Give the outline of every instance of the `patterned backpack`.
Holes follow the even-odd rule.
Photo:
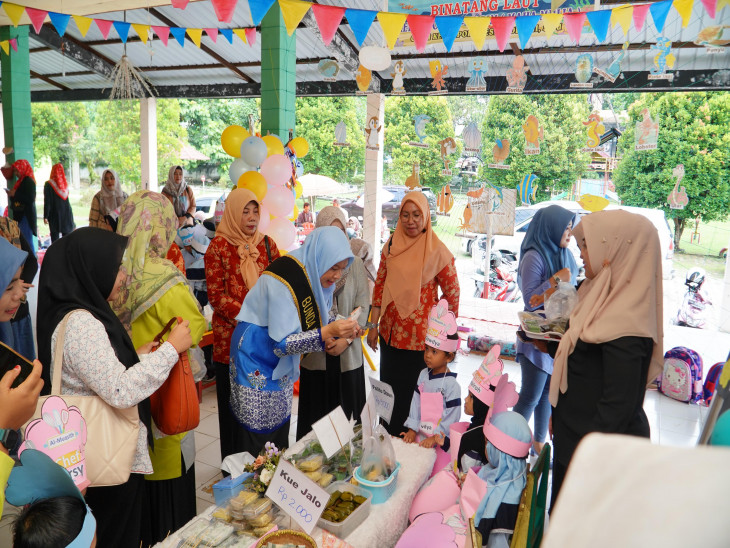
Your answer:
[[[703,392],[703,397],[707,406],[709,406],[717,387],[717,383],[722,373],[725,362],[718,362],[710,368],[704,383]]]
[[[701,400],[703,395],[702,379],[703,375],[703,364],[702,359],[697,352],[685,347],[674,347],[665,353],[663,371],[659,378],[658,387],[661,393],[678,401],[695,403]]]

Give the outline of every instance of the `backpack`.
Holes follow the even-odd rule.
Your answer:
[[[709,370],[704,383],[703,392],[703,397],[707,405],[709,405],[717,387],[717,383],[723,371],[724,362],[717,362]]]
[[[702,359],[697,352],[685,347],[674,347],[665,353],[663,371],[659,378],[658,387],[661,393],[673,399],[684,402],[696,403],[702,398],[703,394],[702,380],[703,376],[703,364]]]

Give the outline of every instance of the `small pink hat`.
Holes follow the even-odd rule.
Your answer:
[[[447,352],[455,352],[458,348],[460,343],[460,339],[449,339],[447,335],[453,335],[457,333],[457,329],[456,318],[453,312],[448,311],[448,303],[445,299],[441,299],[431,310],[429,317],[425,343],[434,348]]]
[[[472,381],[469,386],[469,391],[482,402],[488,406],[492,406],[494,399],[494,392],[498,382],[503,372],[504,365],[501,359],[499,358],[501,350],[500,345],[494,345],[485,357],[478,370],[474,372]]]
[[[524,442],[514,438],[502,431],[491,423],[492,417],[507,410],[516,404],[519,398],[515,384],[508,379],[508,374],[504,373],[499,380],[494,395],[494,402],[489,411],[483,427],[485,438],[501,451],[514,457],[519,458],[526,457],[532,444],[532,439],[528,442]]]

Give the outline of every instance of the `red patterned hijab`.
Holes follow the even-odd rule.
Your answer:
[[[67,182],[64,169],[61,163],[58,163],[52,166],[50,177],[48,182],[51,186],[56,194],[63,200],[67,200],[69,194]]]
[[[24,159],[20,159],[15,161],[12,165],[13,169],[18,171],[18,176],[13,188],[13,190],[17,190],[20,184],[25,177],[29,177],[35,182],[35,178],[32,167],[28,161]]]

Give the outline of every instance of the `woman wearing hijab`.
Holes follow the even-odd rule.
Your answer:
[[[373,295],[371,322],[379,325],[379,329],[369,329],[368,344],[376,351],[380,340],[381,379],[393,388],[395,399],[393,413],[387,429],[392,435],[398,435],[408,416],[411,399],[420,372],[423,368],[423,356],[429,312],[439,299],[439,287],[448,303],[450,311],[458,316],[459,298],[459,283],[453,255],[432,230],[428,200],[421,191],[411,191],[403,197],[395,231],[383,248]]]
[[[221,451],[222,458],[243,451],[241,431],[230,410],[230,378],[229,369],[231,337],[237,324],[236,318],[248,293],[254,286],[265,268],[275,259],[279,258],[279,251],[273,239],[263,235],[258,229],[260,218],[258,198],[250,190],[237,188],[230,193],[226,201],[222,219],[205,254],[205,270],[208,298],[213,310],[212,326],[213,332],[213,361],[215,366]]]
[[[68,185],[62,163],[57,163],[52,166],[50,176],[44,187],[44,223],[48,225],[50,229],[51,242],[55,242],[59,237],[68,235],[75,227],[71,205],[68,199],[69,195]]]
[[[182,166],[177,165],[170,168],[167,180],[162,192],[171,202],[178,220],[178,226],[193,225],[193,217],[196,211],[196,204],[193,191],[187,184],[184,179],[184,172]]]
[[[650,428],[643,406],[646,385],[661,372],[663,365],[663,297],[661,255],[657,230],[645,217],[620,210],[594,212],[584,218],[573,231],[585,266],[586,278],[578,290],[579,301],[570,318],[569,328],[561,340],[556,353],[549,395],[553,410],[552,426],[555,451],[553,472],[552,503],[556,500],[567,468],[577,445],[586,433],[595,432],[627,434],[650,438]]]
[[[372,246],[360,238],[352,238],[350,241],[350,246],[354,255],[362,260],[367,275],[369,295],[371,299],[377,274],[377,270],[374,264],[374,255]]]
[[[116,228],[116,215],[114,212],[119,209],[124,202],[128,197],[126,193],[122,190],[121,184],[115,171],[106,168],[102,174],[102,186],[100,191],[93,197],[89,215],[89,226],[99,228],[113,232]]]
[[[13,213],[13,218],[19,225],[22,233],[26,240],[31,246],[35,255],[35,247],[34,236],[37,237],[37,215],[35,202],[36,198],[36,182],[32,167],[28,161],[24,159],[16,160],[12,165],[13,174],[16,178],[16,182],[11,190],[6,190],[9,197],[9,206]]]
[[[140,191],[133,194],[121,207],[117,232],[130,238],[122,265],[127,275],[118,299],[114,303],[114,310],[136,346],[151,340],[162,331],[171,318],[180,317],[189,324],[193,345],[197,345],[205,332],[207,324],[183,274],[165,257],[177,233],[177,221],[170,202],[157,192]],[[155,429],[155,442],[150,454],[155,473],[145,476],[145,488],[149,512],[143,521],[142,538],[146,545],[158,543],[171,531],[175,531],[196,515],[195,474],[194,470],[195,448],[193,431],[167,436]]]
[[[38,329],[39,356],[44,364],[44,392],[49,393],[51,388],[50,377],[58,326],[69,312],[63,348],[61,393],[73,395],[98,395],[110,405],[119,408],[139,407],[140,426],[137,448],[129,479],[126,484],[110,487],[90,487],[85,495],[97,521],[98,546],[138,548],[140,541],[144,485],[142,476],[154,472],[147,444],[152,442],[151,416],[148,397],[165,381],[178,358],[178,353],[186,351],[191,342],[189,329],[184,324],[175,328],[167,341],[150,354],[152,344],[140,344],[137,351],[124,327],[108,304],[117,297],[127,276],[120,266],[129,238],[98,229],[89,227],[76,230],[50,247],[45,256],[39,284]]]
[[[231,410],[242,428],[244,450],[254,455],[259,454],[266,442],[271,441],[279,448],[287,446],[291,413],[293,384],[299,376],[300,354],[325,351],[325,342],[333,338],[354,339],[360,331],[356,320],[344,319],[332,321],[329,315],[337,282],[354,260],[346,237],[340,229],[333,227],[322,227],[311,232],[302,247],[274,261],[265,271],[247,295],[240,313],[236,319],[240,322],[234,331],[231,343]]]
[[[518,267],[518,283],[523,296],[526,311],[532,311],[544,308],[539,297],[533,300],[533,297],[542,295],[545,291],[557,288],[559,279],[575,283],[578,272],[578,268],[572,253],[568,250],[574,219],[573,213],[557,205],[552,205],[539,210],[532,219],[520,249],[520,257]],[[529,421],[534,411],[534,445],[533,452],[539,454],[545,442],[551,410],[548,394],[553,366],[553,360],[548,354],[541,352],[533,345],[517,339],[517,357],[522,373],[522,382],[519,401],[513,409]]]
[[[359,338],[351,339],[339,339],[325,340],[325,352],[313,352],[305,355],[301,362],[297,432],[298,440],[311,430],[313,423],[341,405],[347,417],[359,420],[360,412],[365,404],[365,377],[363,363],[362,343]],[[344,271],[335,286],[330,316],[348,317],[356,308],[360,308],[359,324],[363,329],[366,323],[370,300],[366,271],[361,259],[355,256],[352,265]],[[315,228],[331,226],[345,231],[345,217],[340,207],[328,206],[321,210],[317,217]]]

